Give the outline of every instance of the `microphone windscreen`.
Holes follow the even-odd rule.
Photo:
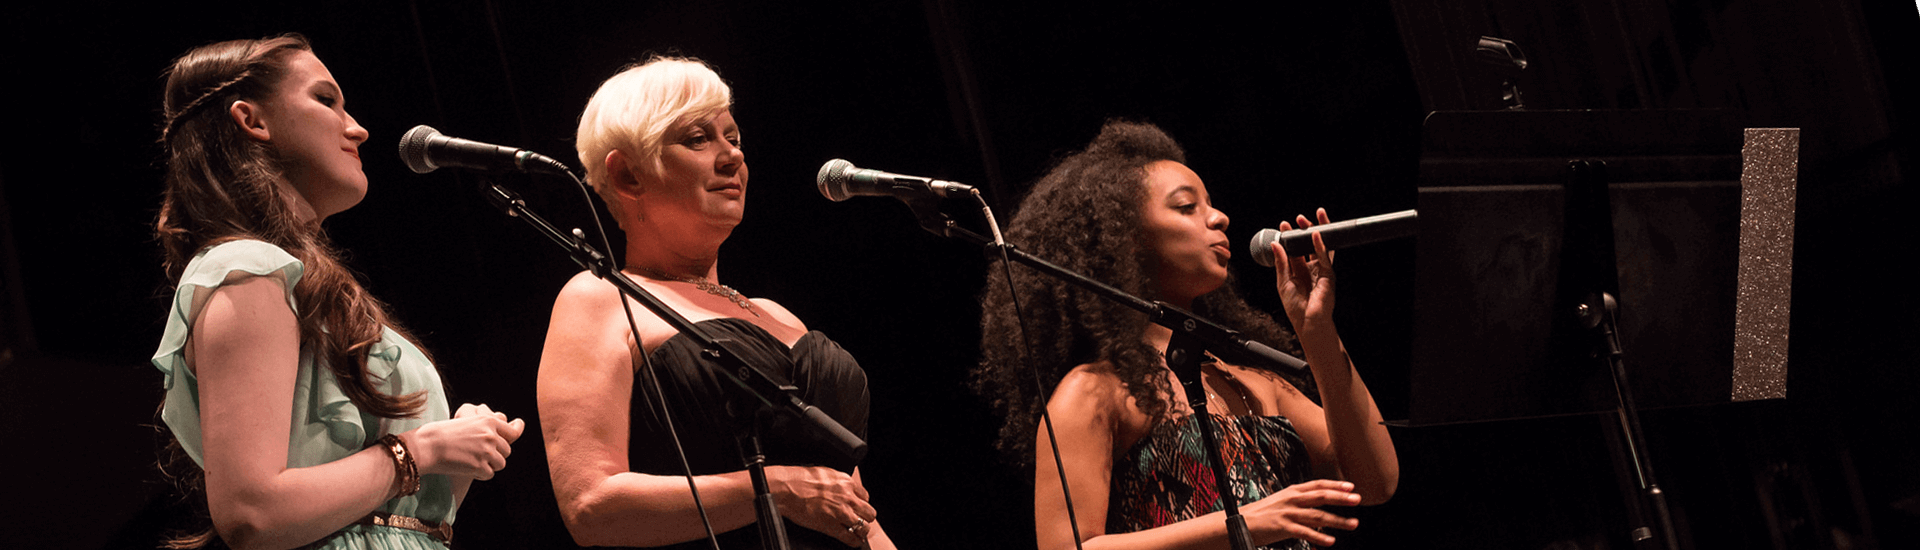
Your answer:
[[[822,195],[832,201],[839,202],[852,197],[847,191],[848,172],[854,168],[851,162],[841,159],[833,159],[824,164],[821,168],[816,177],[818,188]]]
[[[1252,259],[1259,265],[1267,267],[1274,267],[1273,256],[1270,246],[1281,238],[1281,232],[1276,229],[1261,229],[1249,243],[1249,252]]]
[[[426,125],[418,125],[404,134],[399,143],[399,156],[411,171],[420,174],[431,172],[439,168],[428,159],[427,146],[429,140],[441,134],[435,129]]]

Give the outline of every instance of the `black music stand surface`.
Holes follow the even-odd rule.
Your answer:
[[[1419,192],[1415,334],[1408,425],[1419,426],[1609,412],[1617,406],[1607,365],[1591,355],[1593,346],[1574,310],[1593,284],[1610,285],[1620,304],[1619,329],[1632,391],[1642,409],[1728,402],[1733,368],[1735,283],[1739,252],[1742,122],[1739,113],[1724,111],[1503,111],[1433,113],[1426,122]],[[1613,258],[1577,258],[1563,250],[1568,228],[1568,187],[1575,161],[1604,167],[1586,176],[1607,187]]]

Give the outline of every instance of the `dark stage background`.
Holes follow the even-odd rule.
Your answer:
[[[903,205],[879,198],[830,203],[814,191],[812,175],[827,159],[981,185],[1002,219],[1053,158],[1085,144],[1108,116],[1152,120],[1181,140],[1241,239],[1319,205],[1344,218],[1412,208],[1425,112],[1500,108],[1488,73],[1466,57],[1477,35],[1517,40],[1535,64],[1519,80],[1530,109],[1738,109],[1755,125],[1803,129],[1789,400],[1649,412],[1646,427],[1687,548],[1920,548],[1920,461],[1910,267],[1916,83],[1914,4],[1899,1],[1587,0],[1549,3],[1492,0],[1292,3],[1265,8],[1212,2],[925,2],[743,3],[736,2],[348,2],[286,6],[213,3],[177,8],[84,1],[26,2],[2,9],[10,153],[0,159],[4,349],[0,356],[0,456],[12,477],[0,506],[9,548],[145,548],[174,517],[175,499],[154,469],[159,376],[148,364],[169,292],[149,230],[160,192],[157,130],[161,72],[172,57],[206,42],[295,31],[309,35],[373,137],[362,151],[372,188],[365,202],[326,224],[351,264],[435,352],[456,402],[483,402],[536,424],[533,381],[552,297],[577,268],[545,240],[483,205],[471,174],[409,174],[393,153],[400,134],[423,122],[456,136],[530,148],[577,164],[570,141],[578,113],[599,81],[651,52],[693,55],[713,63],[733,85],[753,171],[751,212],[722,252],[725,281],[750,295],[774,298],[856,354],[869,372],[874,398],[866,479],[885,526],[902,548],[1031,548],[1031,482],[990,447],[997,422],[964,384],[975,357],[984,262],[974,249],[921,232]],[[1358,512],[1363,530],[1341,537],[1340,548],[1627,548],[1628,490],[1601,417],[1577,417],[1396,430],[1404,479],[1394,502]],[[1407,414],[1414,245],[1405,241],[1344,251],[1339,319],[1360,368],[1390,419]],[[550,492],[539,431],[530,428],[501,476],[476,486],[460,515],[458,549],[570,547]],[[566,228],[591,224],[577,192],[554,181],[506,178],[537,209]],[[1236,257],[1242,286],[1260,307],[1276,312],[1271,272]]]

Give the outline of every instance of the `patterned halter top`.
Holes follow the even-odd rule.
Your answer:
[[[1214,477],[1203,448],[1198,415],[1189,414],[1182,418],[1160,422],[1115,464],[1108,508],[1108,533],[1132,532],[1163,526],[1223,509]],[[1223,457],[1230,475],[1232,493],[1242,506],[1311,478],[1311,465],[1301,440],[1289,420],[1281,416],[1215,416]],[[1306,550],[1313,547],[1301,539],[1289,539],[1263,548],[1278,550]]]

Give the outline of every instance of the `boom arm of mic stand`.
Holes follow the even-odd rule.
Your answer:
[[[1147,314],[1150,321],[1179,333],[1189,334],[1209,351],[1232,363],[1280,365],[1298,372],[1308,370],[1308,365],[1303,360],[1242,336],[1239,332],[1218,324],[1180,308],[1158,301],[1150,302],[1022,251],[1012,244],[996,245],[988,238],[955,225],[949,221],[943,235],[967,241],[984,247],[991,257],[996,257],[1003,246],[1008,258],[1061,280],[1076,285],[1117,303]]]
[[[792,415],[827,441],[843,456],[855,462],[862,460],[867,450],[866,443],[828,415],[799,398],[797,388],[778,376],[747,364],[733,347],[737,345],[732,339],[715,338],[698,328],[614,268],[610,259],[596,250],[578,235],[566,235],[528,208],[516,193],[491,183],[483,192],[491,202],[509,215],[523,220],[566,250],[576,263],[617,287],[620,291],[696,342],[706,354],[723,366],[712,370],[756,399],[762,407]]]

